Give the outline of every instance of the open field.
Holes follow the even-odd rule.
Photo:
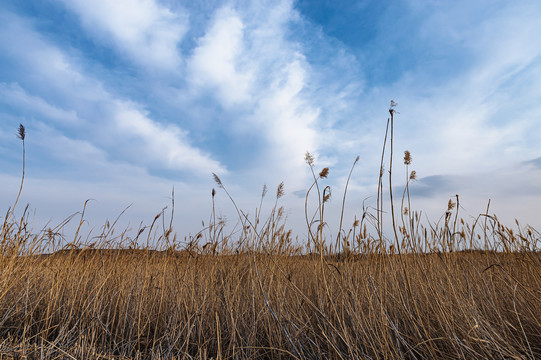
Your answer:
[[[541,357],[541,253],[465,252],[398,255],[381,254],[361,255],[341,258],[255,254],[217,255],[126,250],[88,250],[84,251],[68,251],[47,256],[1,257],[0,330],[0,353],[4,359],[102,358],[107,359],[150,358],[159,359],[186,358],[264,358],[453,359],[457,358],[532,359]]]
[[[237,208],[240,231],[226,234],[224,222],[216,219],[213,206],[210,224],[195,236],[180,242],[160,213],[149,228],[143,228],[133,237],[125,231],[113,236],[114,223],[103,226],[101,235],[85,240],[78,228],[73,240],[63,239],[60,229],[67,223],[35,233],[28,224],[26,210],[18,221],[13,212],[19,198],[6,214],[0,236],[0,359],[415,359],[541,359],[541,234],[530,226],[509,228],[487,212],[468,223],[459,217],[459,197],[449,200],[447,211],[436,224],[421,224],[419,213],[409,209],[409,181],[416,179],[413,171],[402,194],[400,209],[393,206],[392,170],[388,171],[390,205],[384,213],[392,218],[392,228],[383,229],[383,172],[387,133],[382,154],[376,212],[364,211],[349,229],[341,223],[335,239],[324,237],[324,209],[330,195],[329,187],[320,187],[320,180],[328,176],[329,169],[314,171],[314,159],[308,152],[305,159],[315,179],[308,191],[318,195],[315,210],[305,213],[308,230],[306,243],[297,242],[283,224],[283,209],[277,206],[283,191],[283,183],[276,189],[276,203],[267,219],[250,218]],[[23,142],[23,172],[19,196],[24,182],[24,129],[21,124],[19,135]],[[392,108],[390,109],[390,149],[392,162]],[[229,195],[222,181],[214,174],[217,186]],[[408,151],[403,157],[406,168],[412,161]],[[79,223],[85,222],[83,209]]]

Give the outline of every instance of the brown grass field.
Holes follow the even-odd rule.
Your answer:
[[[73,250],[46,256],[5,256],[1,258],[0,327],[0,352],[3,359],[39,359],[220,358],[262,358],[457,359],[532,359],[541,357],[541,254],[532,252],[456,252],[398,255],[382,254],[358,255],[345,258],[320,257],[253,254],[215,255],[127,250]]]
[[[323,230],[325,205],[331,193],[320,185],[330,170],[314,171],[314,158],[309,154],[305,157],[315,179],[310,189],[318,198],[314,213],[305,212],[309,238],[302,245],[283,224],[283,210],[276,205],[267,219],[249,218],[238,208],[240,231],[227,235],[225,222],[216,219],[213,208],[210,224],[195,236],[178,242],[171,226],[157,216],[151,226],[131,237],[126,231],[113,236],[114,225],[105,224],[99,237],[85,240],[78,230],[70,241],[59,235],[64,224],[35,233],[29,229],[27,215],[15,221],[14,212],[18,199],[5,216],[0,235],[0,359],[541,359],[541,234],[530,226],[509,228],[487,213],[468,223],[459,217],[458,197],[450,201],[440,223],[423,225],[418,212],[410,211],[408,186],[415,178],[413,171],[402,194],[401,206],[395,210],[392,191],[385,215],[392,216],[392,228],[383,229],[383,165],[388,143],[392,163],[392,106],[383,148],[376,210],[363,213],[346,232],[341,223],[336,239],[325,238]],[[24,181],[24,126],[18,133],[23,142],[23,173],[20,192]],[[284,192],[281,184],[276,191],[276,204]],[[230,196],[221,180],[215,175],[217,185]],[[409,152],[403,157],[406,167],[412,162]],[[392,188],[392,170],[388,171],[388,190]]]

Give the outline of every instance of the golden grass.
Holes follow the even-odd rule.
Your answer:
[[[377,359],[534,358],[541,357],[541,253],[512,253],[485,251],[401,255],[379,254],[351,255],[347,258],[329,255],[321,262],[319,256],[265,255],[261,254],[211,255],[166,251],[89,249],[58,252],[52,255],[5,256],[1,258],[0,327],[0,353],[5,358],[102,358],[106,359],[149,358],[342,358]]]
[[[438,224],[422,224],[419,213],[411,209],[408,189],[416,174],[407,168],[412,162],[411,154],[405,151],[406,183],[399,211],[395,212],[391,201],[393,229],[383,229],[383,183],[386,134],[382,154],[376,214],[364,211],[349,230],[343,229],[343,211],[351,170],[343,197],[339,231],[335,239],[323,238],[324,211],[331,187],[320,187],[320,181],[329,175],[329,169],[315,172],[315,158],[307,152],[305,159],[315,180],[307,191],[317,193],[318,202],[313,213],[306,199],[305,212],[308,234],[305,245],[295,241],[283,222],[283,209],[277,206],[285,185],[277,187],[275,205],[267,219],[249,218],[235,203],[218,176],[213,177],[235,205],[241,229],[235,236],[225,234],[225,222],[216,219],[213,199],[210,225],[184,243],[177,241],[172,228],[162,221],[161,232],[157,232],[160,214],[148,229],[139,231],[133,239],[125,231],[115,237],[108,223],[94,243],[83,241],[78,229],[74,241],[66,241],[57,234],[64,225],[33,234],[24,215],[15,222],[13,209],[7,211],[0,235],[0,359],[419,359],[541,359],[541,234],[531,227],[508,228],[487,212],[469,223],[459,217],[459,198],[449,200],[448,209]],[[389,112],[390,154],[392,160],[394,101]],[[392,164],[389,166],[389,186],[391,190]],[[18,135],[24,144],[24,126]],[[264,186],[261,202],[268,190]]]

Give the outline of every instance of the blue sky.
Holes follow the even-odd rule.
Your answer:
[[[5,210],[14,202],[20,177],[20,142],[15,135],[19,122],[27,126],[27,176],[22,202],[31,204],[37,229],[48,221],[52,224],[81,209],[86,199],[93,198],[88,210],[89,229],[117,216],[128,205],[134,203],[122,219],[133,227],[150,221],[168,203],[173,186],[176,192],[175,225],[179,235],[193,234],[209,216],[213,172],[219,175],[241,207],[253,214],[263,183],[274,189],[283,180],[287,191],[283,201],[292,227],[302,234],[304,198],[297,196],[310,185],[310,171],[303,161],[306,150],[316,155],[316,168],[331,167],[328,183],[334,188],[329,223],[338,215],[343,186],[354,158],[361,155],[349,189],[346,224],[361,212],[362,200],[375,203],[379,159],[390,99],[399,103],[395,132],[396,165],[405,150],[411,150],[418,179],[412,186],[413,206],[434,221],[445,211],[448,198],[460,193],[465,218],[483,212],[490,198],[492,210],[506,220],[541,225],[541,64],[541,4],[537,1],[306,1],[261,1],[57,0],[29,1],[5,0],[0,6],[0,200]],[[219,213],[235,222],[231,206],[222,192],[217,197]],[[405,168],[395,165],[396,185],[400,187]]]

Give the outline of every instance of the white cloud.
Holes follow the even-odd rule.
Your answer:
[[[193,172],[206,175],[212,172],[225,172],[225,168],[210,157],[191,145],[187,134],[177,127],[172,125],[165,126],[152,119],[140,109],[145,107],[116,96],[105,88],[100,81],[85,73],[83,69],[63,52],[29,28],[28,24],[14,16],[3,15],[5,28],[0,38],[5,37],[6,41],[0,43],[0,49],[11,55],[22,68],[23,73],[31,70],[29,77],[21,76],[21,85],[9,87],[3,86],[1,90],[16,100],[11,106],[25,107],[29,99],[37,100],[33,106],[40,111],[48,111],[50,114],[66,118],[75,113],[80,121],[76,124],[70,124],[70,132],[74,132],[107,151],[113,157],[125,155],[125,159],[149,166],[157,164],[168,169]],[[30,87],[41,93],[41,99],[29,98],[24,86]],[[24,42],[28,47],[20,49],[19,42]],[[58,107],[51,98],[63,105]],[[125,149],[117,149],[120,143]],[[130,142],[135,137],[136,143]]]
[[[318,97],[314,98],[309,85],[312,69],[302,53],[301,44],[290,39],[288,34],[290,23],[300,19],[289,0],[270,3],[255,2],[249,6],[233,8],[226,6],[216,10],[205,33],[199,40],[188,63],[188,72],[194,93],[203,96],[210,93],[226,111],[232,110],[228,131],[235,137],[250,137],[259,139],[259,159],[248,169],[242,169],[245,174],[250,174],[250,181],[260,182],[287,179],[288,186],[297,187],[309,176],[303,160],[306,151],[318,152],[319,142],[316,129],[319,114]]]
[[[419,26],[423,29],[421,38],[411,39],[417,47],[422,40],[426,45],[426,49],[438,54],[429,60],[446,64],[444,69],[427,68],[423,66],[415,67],[404,73],[391,84],[370,89],[360,102],[361,116],[365,118],[362,128],[369,130],[374,127],[367,120],[373,121],[374,103],[379,107],[380,134],[384,133],[385,105],[392,98],[399,103],[395,124],[395,148],[400,152],[406,149],[411,150],[414,157],[414,164],[421,176],[437,174],[463,174],[485,172],[519,161],[538,156],[532,150],[537,138],[539,142],[540,112],[537,100],[541,94],[541,47],[536,39],[537,34],[541,32],[541,24],[538,20],[541,12],[537,6],[523,6],[516,3],[506,3],[500,7],[494,6],[481,17],[476,12],[470,12],[470,2],[458,3],[447,3],[433,7],[422,5],[430,9]],[[373,157],[377,159],[377,152],[373,149]],[[345,127],[350,126],[352,122],[346,122]]]
[[[26,82],[31,83],[35,91],[50,95],[54,93],[61,99],[63,94],[68,94],[73,100],[73,89],[77,89],[77,94],[88,103],[104,97],[105,93],[100,82],[94,79],[86,77],[82,74],[82,70],[60,49],[53,45],[33,28],[33,24],[28,20],[4,11],[0,11],[0,21],[2,25],[2,31],[0,31],[0,48],[5,59],[9,59],[13,64],[13,71],[17,72],[19,85],[23,88]]]
[[[22,111],[31,111],[50,120],[64,124],[71,125],[79,123],[81,121],[78,117],[76,111],[72,110],[66,110],[52,105],[39,96],[34,96],[27,93],[22,87],[17,84],[10,84],[0,83],[0,95],[5,103],[8,103],[12,106],[18,107]]]
[[[399,184],[405,175],[401,160],[404,149],[412,151],[414,161],[409,170],[416,169],[418,177],[437,175],[453,180],[452,194],[442,186],[435,188],[430,198],[415,198],[416,209],[422,209],[432,221],[443,213],[449,196],[459,193],[471,216],[483,212],[488,200],[492,199],[493,211],[511,225],[514,217],[539,227],[539,220],[535,218],[539,208],[540,188],[534,184],[539,180],[539,173],[516,167],[517,162],[538,158],[541,154],[538,145],[541,140],[541,108],[538,100],[541,95],[541,47],[535,37],[541,32],[541,10],[537,4],[524,5],[505,3],[495,7],[484,4],[481,8],[491,7],[491,11],[479,17],[479,12],[470,12],[470,2],[437,5],[422,17],[423,37],[407,39],[412,42],[411,47],[427,53],[426,59],[419,54],[419,66],[414,65],[395,79],[379,86],[370,86],[355,100],[350,100],[348,107],[358,110],[356,115],[333,124],[331,140],[341,144],[327,148],[348,161],[360,153],[361,159],[350,193],[351,200],[374,195],[389,100],[394,98],[399,104],[395,122],[394,164],[395,184]],[[383,44],[389,41],[391,53],[393,42],[383,35],[378,41]],[[348,146],[343,148],[341,139],[346,139]],[[446,64],[444,69],[437,69],[440,63]],[[329,106],[322,106],[324,112]]]
[[[155,69],[161,69],[176,70],[181,63],[180,53],[177,48],[188,28],[188,18],[187,14],[175,12],[153,0],[117,0],[113,1],[103,0],[88,1],[84,0],[61,0],[67,7],[79,15],[85,28],[91,33],[99,36],[100,40],[112,41],[121,53],[126,53],[133,61]]]
[[[142,145],[143,151],[137,150],[134,153],[139,157],[148,158],[148,161],[152,161],[160,163],[170,169],[177,170],[195,171],[200,174],[205,174],[210,176],[211,172],[220,173],[225,173],[226,169],[218,162],[212,159],[207,155],[203,154],[200,150],[190,146],[188,140],[188,134],[176,126],[170,125],[165,127],[153,121],[146,115],[131,104],[124,102],[116,101],[116,109],[113,115],[118,134],[122,136],[135,136],[137,141]],[[134,144],[136,148],[140,147]]]
[[[252,82],[253,80],[247,65],[250,60],[246,56],[244,44],[244,25],[237,13],[228,6],[219,10],[215,16],[214,22],[211,27],[199,41],[198,45],[189,61],[188,72],[192,77],[192,81],[196,87],[215,89],[217,97],[226,106],[236,105],[250,100]]]
[[[32,128],[27,130],[32,136],[32,142],[29,146],[38,151],[44,151],[48,157],[52,157],[63,162],[63,166],[67,165],[72,167],[73,171],[86,171],[90,173],[96,173],[96,170],[104,170],[107,166],[107,153],[101,148],[90,142],[90,139],[78,139],[67,136],[44,122],[38,121]]]
[[[307,169],[304,163],[304,154],[309,151],[315,154],[318,150],[317,133],[314,127],[319,114],[319,109],[301,96],[300,94],[305,84],[306,73],[303,67],[302,57],[298,60],[290,63],[277,74],[273,84],[269,87],[267,96],[263,97],[258,104],[251,121],[260,123],[262,128],[272,146],[272,150],[264,162],[278,165],[266,166],[267,170],[279,171],[280,176],[287,177],[288,185],[298,189],[306,180],[305,172],[299,169]]]

